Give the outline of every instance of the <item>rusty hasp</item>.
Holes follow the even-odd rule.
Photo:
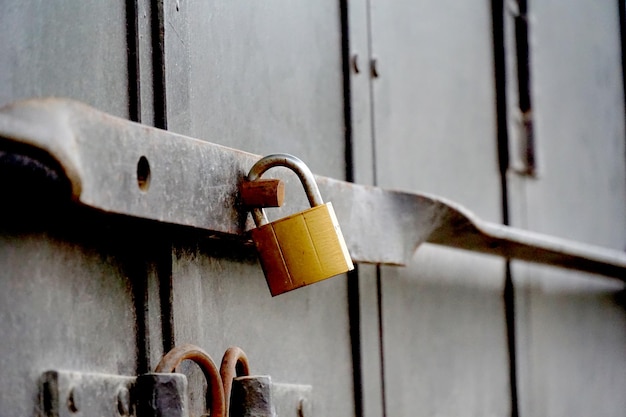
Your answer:
[[[70,183],[72,197],[76,202],[100,210],[207,230],[213,235],[244,237],[254,224],[240,198],[240,189],[248,171],[261,158],[256,155],[142,125],[111,116],[80,103],[63,99],[36,99],[16,103],[0,110],[0,150],[10,151],[17,144],[23,149],[31,149],[34,156],[46,154]],[[315,180],[324,199],[332,202],[352,259],[356,262],[399,265],[406,264],[421,243],[432,243],[516,259],[574,269],[626,280],[626,253],[542,235],[483,221],[455,203],[431,195],[392,191],[316,176]],[[278,172],[274,177],[289,184],[298,180]],[[303,201],[288,208],[292,212],[305,209],[306,205]]]

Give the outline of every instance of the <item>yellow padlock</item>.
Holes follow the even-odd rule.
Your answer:
[[[300,159],[288,154],[275,154],[262,158],[251,169],[248,175],[248,181],[254,181],[260,178],[262,174],[272,167],[281,166],[289,168],[296,173],[305,189],[311,208],[306,210],[269,223],[262,208],[254,208],[252,212],[257,227],[250,232],[258,252],[261,265],[272,296],[278,295],[291,290],[317,282],[354,269],[353,265],[333,208],[331,203],[324,203],[313,175],[309,169]]]

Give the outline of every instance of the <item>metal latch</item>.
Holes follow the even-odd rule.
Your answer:
[[[99,210],[203,229],[212,235],[243,238],[254,225],[239,200],[239,189],[248,171],[259,158],[255,155],[134,123],[100,112],[78,102],[60,99],[35,99],[14,104],[0,109],[0,149],[14,150],[17,143],[25,158],[44,155],[46,160],[53,161],[59,176],[67,180],[73,199],[79,203]],[[626,253],[521,230],[481,220],[460,205],[432,195],[392,191],[316,176],[316,181],[324,198],[332,202],[353,261],[380,264],[405,265],[421,243],[432,243],[484,253],[589,272],[626,281]]]
[[[182,374],[166,372],[149,373],[134,377],[92,373],[53,370],[44,373],[40,379],[40,397],[37,415],[41,417],[73,417],[90,416],[133,417],[189,417],[187,377]],[[177,364],[186,359],[191,359],[198,363],[208,379],[208,399],[209,415],[213,417],[312,417],[312,389],[311,385],[277,384],[272,382],[270,376],[236,376],[234,367],[244,359],[247,365],[247,358],[239,348],[229,349],[225,355],[219,372],[212,363],[210,356],[196,346],[183,345],[165,355],[157,370]],[[235,362],[229,361],[234,355]]]

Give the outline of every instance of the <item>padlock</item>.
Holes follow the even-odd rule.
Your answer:
[[[354,269],[353,265],[333,208],[331,203],[324,203],[312,173],[300,159],[288,154],[275,154],[262,158],[251,169],[248,175],[248,181],[258,180],[264,172],[273,167],[280,166],[287,167],[296,173],[305,189],[311,208],[306,210],[269,223],[262,208],[254,208],[252,212],[257,227],[250,232],[258,252],[261,265],[272,296],[278,295],[291,290],[317,282]]]

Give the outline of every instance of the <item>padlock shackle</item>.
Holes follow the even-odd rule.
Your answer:
[[[305,163],[295,156],[288,154],[272,154],[262,158],[253,165],[248,174],[248,181],[254,181],[260,178],[268,170],[274,167],[281,166],[291,169],[298,177],[304,188],[309,202],[312,207],[324,204],[321,194],[317,185],[313,174]],[[253,217],[257,227],[268,223],[267,218],[262,208],[254,208],[252,211]]]

